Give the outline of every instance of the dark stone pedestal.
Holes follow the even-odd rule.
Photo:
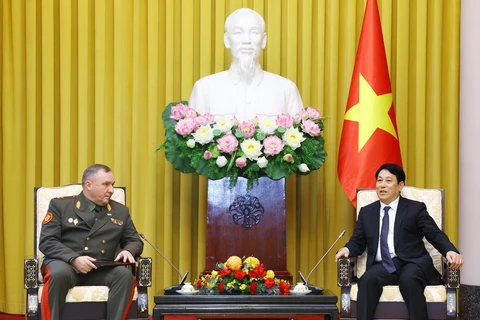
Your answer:
[[[291,281],[291,276],[286,267],[286,220],[285,197],[285,179],[273,180],[263,176],[251,190],[247,190],[247,179],[239,178],[235,186],[231,189],[229,178],[208,181],[207,241],[206,246],[206,264],[204,273],[210,273],[218,262],[225,262],[230,256],[235,255],[241,257],[255,256],[264,264],[266,269],[274,270],[277,278],[284,279]]]

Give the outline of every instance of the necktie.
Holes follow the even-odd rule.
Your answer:
[[[388,212],[390,208],[388,205],[384,209],[384,216],[382,221],[382,225],[380,237],[380,247],[382,259],[382,263],[388,272],[392,273],[396,271],[396,269],[390,254],[387,241],[389,229],[389,217]]]
[[[94,214],[96,218],[99,218],[102,212],[102,207],[98,206],[96,206],[93,211]]]

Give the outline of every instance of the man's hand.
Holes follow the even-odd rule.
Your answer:
[[[132,254],[127,250],[122,250],[117,256],[115,259],[115,261],[120,261],[124,262],[135,263],[135,260]]]
[[[83,274],[85,274],[89,272],[93,269],[97,269],[97,268],[93,262],[97,260],[89,256],[79,256],[70,262],[75,268],[76,269]]]
[[[349,254],[349,249],[345,247],[342,247],[337,253],[335,257],[335,262],[336,260],[337,262],[338,258],[343,257],[348,258]]]
[[[463,266],[464,260],[463,262],[463,257],[459,254],[453,251],[449,251],[446,255],[448,262],[450,262],[450,268],[456,270],[454,269],[459,269]]]

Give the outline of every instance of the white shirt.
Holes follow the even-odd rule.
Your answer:
[[[399,196],[395,200],[388,205],[390,208],[388,212],[389,218],[389,227],[387,241],[391,258],[396,257],[394,245],[394,226],[399,200]],[[378,244],[375,261],[382,261],[381,255],[380,246],[380,236],[382,227],[382,223],[384,215],[384,209],[387,205],[381,202],[379,203],[381,204],[380,211],[379,236]]]
[[[235,116],[239,121],[250,120],[258,116],[259,120],[267,118],[275,120],[277,115],[283,113],[288,113],[293,115],[300,111],[304,106],[298,90],[295,84],[290,80],[280,76],[263,70],[258,66],[254,77],[251,84],[247,84],[241,80],[239,75],[234,66],[228,70],[201,78],[194,85],[188,105],[201,114],[209,113],[215,116],[215,120],[224,119],[230,119]]]

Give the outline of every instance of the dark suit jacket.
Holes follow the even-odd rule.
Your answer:
[[[68,263],[70,259],[83,255],[87,255],[99,260],[114,260],[118,246],[131,252],[135,258],[143,252],[143,243],[140,239],[129,213],[129,208],[111,199],[107,207],[107,211],[97,221],[88,207],[87,200],[82,192],[78,196],[52,199],[49,206],[48,212],[43,222],[40,236],[39,249],[45,255],[44,266],[54,259],[62,260]]]
[[[439,274],[433,265],[433,262],[422,240],[425,237],[444,257],[448,251],[458,251],[448,238],[443,231],[439,229],[432,217],[428,213],[424,203],[407,199],[400,196],[394,227],[394,240],[395,252],[399,259],[417,264],[424,272],[427,278],[428,283],[435,284],[439,282]],[[367,259],[367,269],[373,264],[378,247],[380,218],[380,201],[376,202],[361,208],[353,235],[349,241],[345,246],[350,250],[349,256],[353,257],[361,255],[367,249],[368,254]]]

